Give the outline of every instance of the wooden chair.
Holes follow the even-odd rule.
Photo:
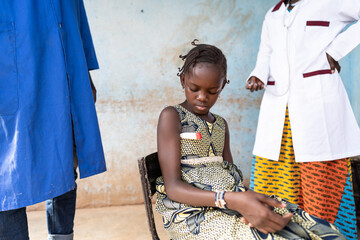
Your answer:
[[[138,159],[138,165],[140,173],[141,180],[144,200],[147,216],[149,227],[153,240],[159,240],[159,238],[156,229],[153,212],[151,200],[156,191],[156,179],[163,174],[161,172],[160,165],[159,165],[157,152]]]

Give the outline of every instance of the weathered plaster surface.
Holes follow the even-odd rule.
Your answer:
[[[228,77],[231,81],[222,94],[222,100],[214,107],[213,112],[220,114],[227,119],[231,133],[231,147],[235,162],[243,171],[246,182],[249,180],[253,146],[259,109],[262,93],[251,94],[244,90],[244,82],[255,63],[259,42],[261,26],[265,13],[277,0],[196,0],[155,0],[151,1],[139,0],[85,0],[88,16],[101,69],[92,73],[93,79],[98,90],[97,110],[107,162],[108,172],[88,179],[78,180],[78,207],[93,207],[139,203],[143,201],[137,165],[137,158],[156,151],[156,126],[159,113],[165,106],[180,103],[184,99],[176,73],[182,62],[178,56],[187,52],[191,47],[190,43],[195,37],[203,43],[214,44],[223,50],[228,60]],[[342,61],[344,81],[358,120],[360,120],[360,88],[359,49]]]

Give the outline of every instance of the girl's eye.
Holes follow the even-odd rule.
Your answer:
[[[192,88],[189,87],[189,90],[193,92],[196,92],[197,90],[198,89]]]
[[[209,94],[214,95],[218,94],[219,91],[217,90],[218,91],[213,91],[209,92]]]

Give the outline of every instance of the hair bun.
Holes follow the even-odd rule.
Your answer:
[[[195,46],[199,45],[195,43],[200,41],[198,39],[194,39],[191,43],[191,45]]]

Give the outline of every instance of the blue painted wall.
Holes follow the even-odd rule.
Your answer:
[[[236,164],[240,166],[247,182],[249,178],[253,144],[256,130],[258,114],[262,93],[251,94],[244,89],[244,83],[255,64],[260,37],[261,26],[266,11],[278,0],[177,0],[136,0],[85,0],[86,6],[101,69],[93,73],[93,78],[98,90],[98,98],[97,109],[109,171],[91,179],[79,180],[79,206],[98,206],[137,203],[142,202],[142,197],[136,159],[156,150],[156,126],[159,113],[165,106],[180,103],[184,98],[176,73],[182,62],[178,56],[187,52],[191,47],[190,43],[195,37],[203,43],[214,44],[223,50],[228,60],[228,77],[231,81],[222,94],[222,99],[212,110],[226,118],[230,126],[232,151]],[[343,68],[342,75],[357,118],[360,123],[360,87],[359,48],[341,62]]]
[[[341,75],[348,93],[351,104],[358,122],[359,125],[360,123],[360,69],[359,65],[360,61],[360,49],[358,46],[353,52],[340,61],[340,65],[342,66]]]

